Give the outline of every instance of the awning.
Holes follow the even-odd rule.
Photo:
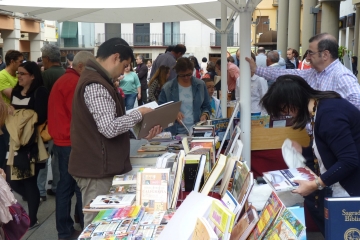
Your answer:
[[[76,38],[77,36],[78,27],[78,23],[77,22],[73,22],[66,21],[62,23],[61,38]]]

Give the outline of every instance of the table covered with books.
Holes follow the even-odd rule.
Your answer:
[[[113,185],[109,190],[109,195],[96,197],[90,205],[84,208],[84,212],[99,212],[93,223],[85,228],[79,239],[239,239],[245,236],[251,235],[251,239],[257,239],[266,235],[273,236],[281,234],[275,229],[284,229],[296,239],[301,239],[306,235],[303,208],[295,207],[297,213],[293,213],[281,201],[275,191],[270,190],[263,202],[264,206],[255,208],[248,200],[252,188],[254,184],[254,174],[245,163],[241,162],[242,143],[239,138],[241,131],[237,125],[229,136],[229,144],[225,147],[219,137],[214,135],[205,137],[188,137],[180,136],[174,139],[163,133],[161,138],[168,138],[168,143],[158,139],[141,147],[131,159],[133,170],[125,175],[114,176]],[[194,135],[200,135],[209,132],[208,126],[194,128]],[[296,232],[292,231],[289,222],[295,222],[298,227]],[[216,131],[210,127],[210,132]],[[268,228],[263,228],[264,223]]]

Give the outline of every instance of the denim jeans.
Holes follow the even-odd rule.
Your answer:
[[[134,108],[134,104],[137,96],[139,94],[135,93],[131,93],[133,94],[125,94],[125,104],[126,110],[129,110]]]
[[[79,216],[81,226],[83,226],[82,200],[81,193],[79,188],[75,180],[68,172],[68,168],[69,158],[71,150],[71,146],[65,147],[54,145],[53,150],[54,154],[58,160],[60,176],[60,179],[57,186],[56,199],[56,226],[58,233],[58,238],[69,238],[74,230],[74,222],[71,216],[71,200],[75,192],[76,196],[75,214]]]

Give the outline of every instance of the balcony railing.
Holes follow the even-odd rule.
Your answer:
[[[236,34],[228,34],[227,39],[227,46],[230,47],[238,47],[239,45],[238,33],[234,33]],[[221,34],[215,33],[210,33],[210,46],[212,47],[216,46],[220,47],[221,45]]]
[[[138,33],[123,33],[118,36],[122,38],[131,46],[166,46],[180,44],[184,44],[185,46],[185,35],[184,33],[180,34],[174,34],[154,33],[150,34]],[[96,44],[97,46],[102,45],[100,44],[104,42],[106,38],[104,33],[100,33],[97,35]]]

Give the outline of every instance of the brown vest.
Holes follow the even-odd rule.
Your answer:
[[[86,69],[82,73],[76,88],[73,99],[72,112],[71,130],[70,134],[72,146],[70,157],[68,170],[71,175],[82,178],[103,178],[125,173],[132,169],[129,158],[130,146],[129,134],[126,132],[115,137],[108,139],[98,131],[97,126],[93,117],[85,103],[84,94],[86,86],[92,83],[98,83],[105,87],[116,104],[116,114],[115,118],[120,117],[126,114],[124,105],[124,101],[115,88],[105,69],[100,66],[95,60],[89,60],[86,65]]]

